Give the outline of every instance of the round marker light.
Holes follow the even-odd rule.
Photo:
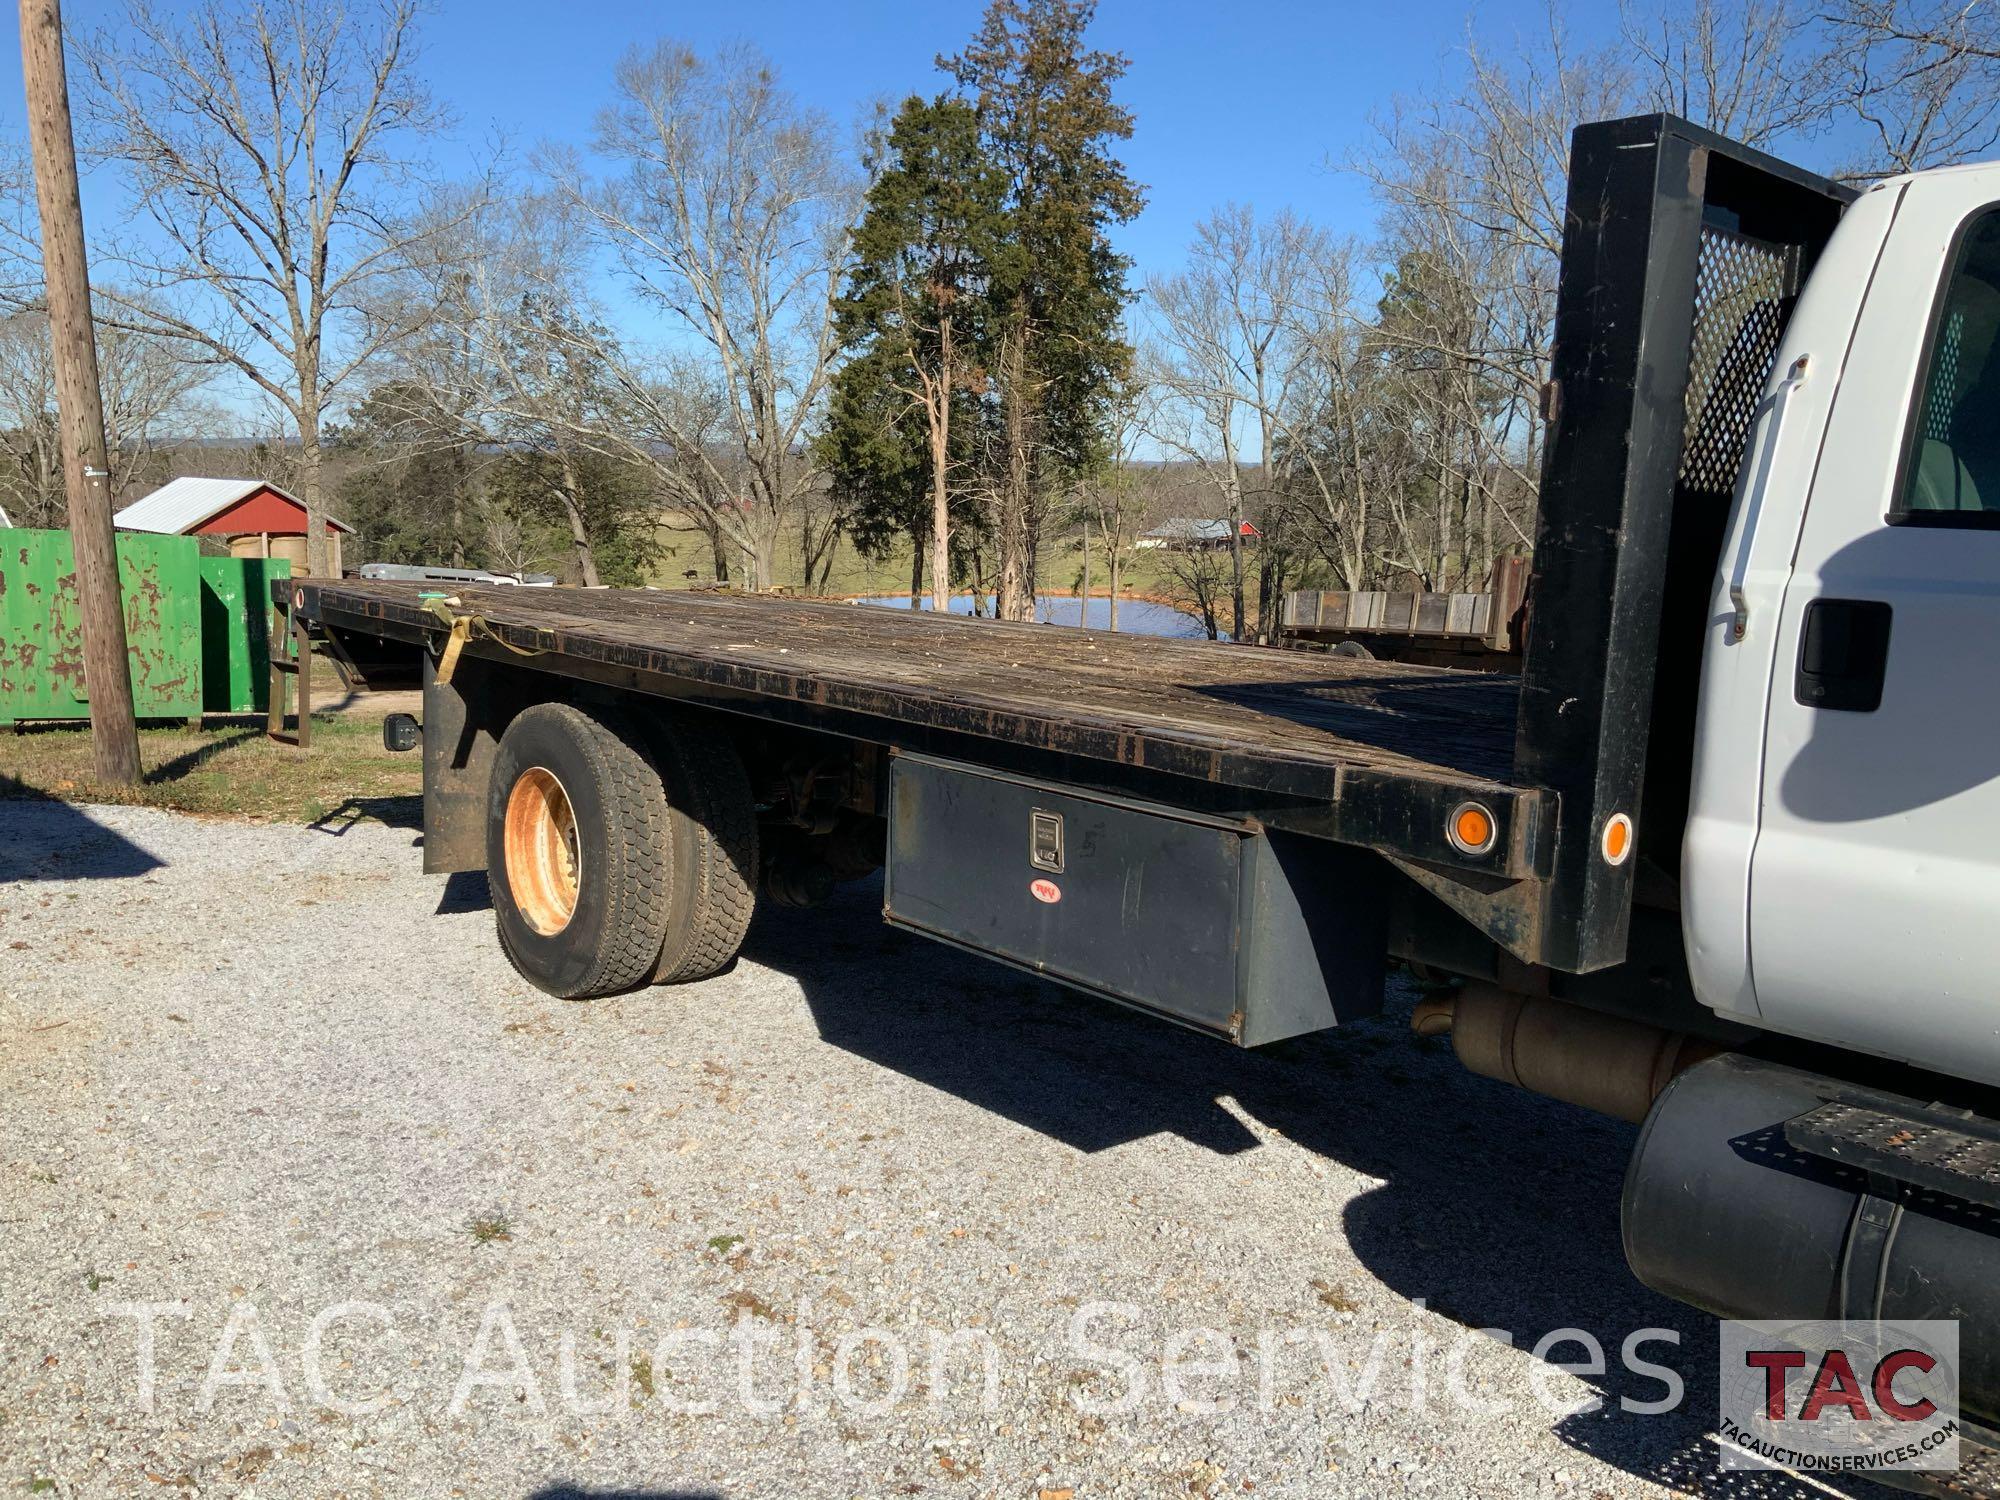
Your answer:
[[[1601,834],[1600,845],[1603,857],[1607,863],[1613,866],[1621,865],[1630,855],[1634,842],[1632,821],[1628,814],[1618,813],[1607,821]]]
[[[1478,802],[1467,802],[1459,805],[1452,811],[1447,824],[1447,834],[1451,844],[1463,854],[1478,856],[1490,852],[1497,840],[1497,825],[1491,812]]]

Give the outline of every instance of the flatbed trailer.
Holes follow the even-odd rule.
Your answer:
[[[871,757],[911,753],[1315,840],[1306,853],[1361,850],[1381,861],[1339,874],[1355,903],[1366,885],[1380,930],[1344,937],[1407,961],[1620,1006],[1634,992],[1652,1018],[1729,1033],[1694,1003],[1675,950],[1680,827],[1686,816],[1701,632],[1735,476],[1787,315],[1852,192],[1664,115],[1583,127],[1577,134],[1547,410],[1551,428],[1532,582],[1536,618],[1518,676],[1078,631],[707,591],[457,589],[449,606],[418,585],[304,579],[276,596],[372,680],[427,680],[426,726],[458,735],[448,756],[426,732],[427,863],[434,869],[479,868],[486,854],[491,749],[522,702],[561,692],[679,708],[767,760],[796,761],[805,751],[775,743],[782,730],[846,748],[845,793],[858,817],[888,817],[892,780]],[[810,824],[781,787],[761,787],[760,818]],[[433,680],[455,615],[464,620],[454,683]],[[1657,972],[1665,952],[1667,973],[1635,991],[1617,973],[1634,960]],[[991,850],[988,875],[1001,880],[1008,852]]]
[[[461,655],[514,679],[550,678],[700,709],[888,749],[914,750],[1202,813],[1232,816],[1383,856],[1391,863],[1390,951],[1488,978],[1521,966],[1580,976],[1616,969],[1632,954],[1634,911],[1667,913],[1666,936],[1641,933],[1644,961],[1671,933],[1707,595],[1739,463],[1789,309],[1852,192],[1667,116],[1584,126],[1576,138],[1548,412],[1551,426],[1532,584],[1536,621],[1518,677],[1015,625],[710,592],[458,590],[459,610],[482,621]],[[450,621],[412,586],[301,580],[289,596],[298,619],[395,671],[441,650]],[[463,812],[485,763],[439,765],[426,790],[438,810],[426,858],[473,858],[483,836]],[[1678,978],[1648,987],[1649,1005],[1679,1007],[1688,991]],[[480,696],[439,712],[503,713]]]
[[[824,867],[857,874],[856,847],[877,848],[890,864],[889,920],[1249,1045],[1375,1011],[1395,914],[1386,889],[1351,862],[1368,850],[1447,887],[1540,889],[1550,798],[1510,782],[1519,681],[1485,674],[885,609],[703,591],[461,589],[447,596],[412,584],[305,580],[286,591],[289,610],[372,682],[417,665],[425,693],[426,732],[426,869],[446,872],[487,866],[492,756],[516,707],[558,681],[564,694],[614,707],[637,696],[687,720],[731,725],[766,829],[755,882],[782,902],[825,893]],[[1029,812],[977,835],[927,802],[937,844],[973,843],[979,858],[945,861],[911,825],[923,778],[959,774],[1002,788],[1103,836],[1106,816],[1151,848],[1158,831],[1229,830],[1227,867],[1206,867],[1207,843],[1181,853],[1192,884],[1177,891],[1156,875],[1149,898],[1094,912],[1135,870],[1110,836],[1094,883],[1072,851],[1065,868],[1034,856]],[[1200,980],[1134,973],[1129,954],[1200,931],[1221,912],[1226,963]],[[865,826],[802,872],[773,852],[832,832],[842,817]],[[981,935],[989,883],[1033,920]],[[1331,882],[1346,888],[1338,920],[1317,911],[1309,893]],[[1067,893],[1067,932],[1049,930],[1048,892]],[[439,644],[456,620],[463,638],[447,671]],[[1323,956],[1330,944],[1354,956],[1345,970]],[[1272,891],[1289,915],[1272,931]],[[943,910],[928,885],[951,886]]]
[[[1574,135],[1527,635],[1518,676],[712,592],[457,589],[301,578],[273,589],[290,621],[370,686],[422,684],[424,719],[385,732],[423,755],[425,868],[488,871],[502,948],[549,993],[579,998],[712,975],[733,960],[755,903],[807,904],[880,867],[886,921],[1250,1047],[1378,1011],[1391,959],[1443,983],[1413,1017],[1478,1073],[1645,1123],[1622,1206],[1628,1259],[1647,1284],[1730,1318],[1956,1319],[1967,1437],[2000,1438],[2000,1018],[1989,989],[1999,965],[2000,707],[1953,665],[2000,613],[2000,166],[1895,178],[1862,195],[1665,115],[1585,125]],[[2000,1496],[2000,1461],[1987,1455],[1941,1492]]]
[[[455,590],[453,610],[478,616],[484,653],[528,668],[907,749],[988,757],[993,745],[1026,752],[1023,761],[1074,761],[1073,773],[1102,788],[1176,790],[1193,805],[1252,814],[1268,822],[1397,854],[1513,874],[1531,870],[1544,797],[1510,784],[1519,679],[1240,646],[967,619],[901,609],[699,591],[468,588]],[[301,580],[293,591],[303,615],[320,628],[420,644],[440,634],[436,587]],[[1470,857],[1448,842],[1439,810],[1474,797],[1493,805],[1518,845]]]

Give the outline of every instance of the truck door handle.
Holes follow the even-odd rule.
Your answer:
[[[1747,634],[1750,606],[1747,590],[1751,555],[1766,489],[1775,476],[1777,455],[1791,401],[1806,379],[1810,366],[1810,355],[1800,355],[1792,364],[1767,403],[1771,417],[1754,477],[1743,489],[1744,513],[1741,520],[1739,543],[1728,581],[1728,595],[1732,610],[1729,639],[1740,642]]]
[[[1795,678],[1795,701],[1810,708],[1870,713],[1879,707],[1883,694],[1893,607],[1882,601],[1819,598],[1807,603],[1802,623],[1800,653]]]

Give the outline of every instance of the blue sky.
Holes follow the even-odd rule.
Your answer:
[[[1398,93],[1423,89],[1449,71],[1471,23],[1492,43],[1545,25],[1541,0],[1424,0],[1356,4],[1348,0],[1247,0],[1233,6],[1178,0],[1102,0],[1093,39],[1132,60],[1121,96],[1137,115],[1137,133],[1124,155],[1135,177],[1148,186],[1148,209],[1120,238],[1140,277],[1175,267],[1197,219],[1223,202],[1243,200],[1265,213],[1288,205],[1337,231],[1364,233],[1373,218],[1366,188],[1352,176],[1329,167],[1369,141],[1368,116]],[[846,123],[874,99],[943,87],[932,59],[964,44],[982,9],[974,0],[818,0],[739,0],[738,4],[529,3],[525,0],[439,0],[423,27],[425,71],[471,142],[501,134],[522,151],[545,139],[586,144],[615,59],[633,43],[671,35],[703,49],[739,39],[761,46],[797,95]],[[0,129],[17,138],[23,133],[18,51],[0,48]],[[101,0],[67,0],[64,17],[75,31],[117,21],[121,6]],[[108,184],[92,182],[87,189],[86,215],[102,217],[114,207]],[[1570,25],[1587,34],[1595,8],[1577,5]]]
[[[1334,0],[1243,0],[1235,5],[1178,0],[1102,0],[1092,39],[1132,60],[1120,97],[1137,115],[1137,131],[1124,156],[1135,177],[1148,187],[1148,208],[1121,238],[1141,274],[1173,268],[1201,215],[1235,199],[1269,211],[1289,205],[1340,230],[1364,231],[1372,216],[1365,187],[1327,164],[1368,140],[1368,113],[1396,93],[1432,84],[1466,35],[1469,0],[1399,0],[1391,5]],[[794,93],[845,122],[874,98],[938,91],[946,81],[933,64],[938,53],[957,51],[975,30],[983,6],[975,0],[757,1],[728,5],[591,3],[563,8],[504,0],[482,5],[446,2],[427,27],[429,69],[466,124],[500,124],[515,137],[586,139],[612,63],[630,44],[670,34],[704,48],[742,38],[767,51]],[[1479,25],[1488,36],[1543,24],[1540,0],[1480,6]]]

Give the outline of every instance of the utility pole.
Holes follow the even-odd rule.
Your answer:
[[[66,493],[78,588],[96,777],[110,784],[129,785],[140,780],[140,761],[108,480],[108,468],[75,153],[67,87],[59,0],[19,0],[22,63],[41,226],[46,298],[53,350]]]

